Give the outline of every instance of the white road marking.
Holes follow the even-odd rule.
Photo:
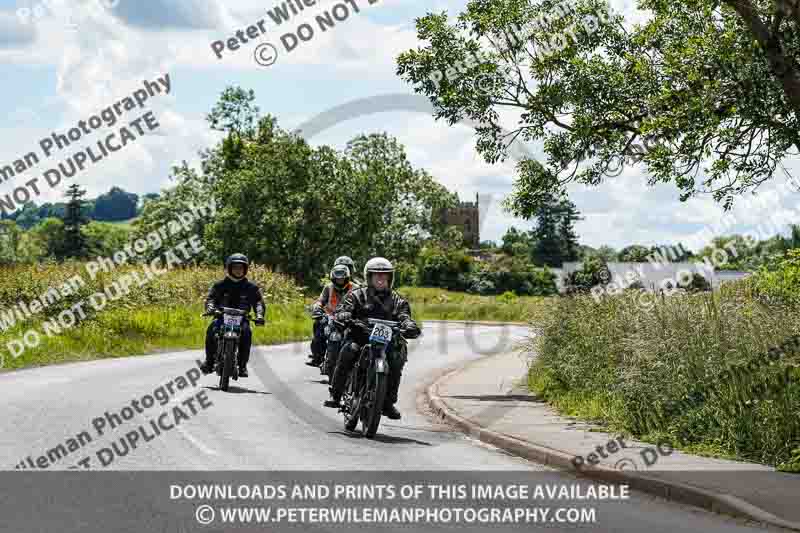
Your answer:
[[[176,427],[183,436],[197,448],[204,453],[208,455],[213,455],[217,456],[221,454],[207,446],[198,439],[190,434],[183,426],[177,425]],[[194,396],[194,392],[191,388],[180,394],[175,394],[165,406],[168,406],[173,403],[182,401],[190,397]]]

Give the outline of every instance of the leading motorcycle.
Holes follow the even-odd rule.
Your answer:
[[[217,346],[215,370],[220,377],[219,386],[220,391],[228,391],[230,379],[238,380],[239,361],[238,363],[239,345],[243,321],[251,318],[248,312],[236,308],[222,307],[212,312],[205,312],[204,316],[223,317],[222,325],[217,332]]]
[[[387,391],[390,364],[394,356],[403,348],[406,341],[402,336],[399,322],[368,318],[366,323],[353,321],[354,327],[359,327],[369,332],[369,341],[362,349],[357,361],[347,379],[341,410],[344,414],[345,429],[353,432],[361,421],[361,433],[367,438],[374,438],[379,426]]]

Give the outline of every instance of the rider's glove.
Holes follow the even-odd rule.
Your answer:
[[[419,328],[415,322],[410,319],[405,319],[400,325],[401,332],[404,338],[408,338],[413,339],[417,338],[421,332],[420,332]]]
[[[352,316],[352,313],[348,312],[340,312],[335,315],[335,320],[342,323],[347,323],[351,320]]]

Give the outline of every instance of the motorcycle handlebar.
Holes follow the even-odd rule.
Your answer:
[[[200,316],[207,316],[220,317],[226,314],[241,316],[249,320],[258,320],[251,315],[249,311],[244,311],[240,309],[234,308],[223,307],[221,308],[217,308],[212,311],[206,311]]]

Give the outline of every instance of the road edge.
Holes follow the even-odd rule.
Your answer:
[[[626,484],[635,489],[675,502],[690,505],[721,514],[725,514],[800,532],[800,523],[790,522],[735,496],[690,485],[596,465],[578,470],[571,463],[572,455],[557,449],[519,439],[510,435],[489,430],[461,416],[446,404],[438,393],[439,385],[477,362],[493,356],[473,360],[442,373],[425,386],[416,404],[424,403],[434,415],[468,435],[480,441],[497,447],[522,458],[581,476],[601,481]]]

